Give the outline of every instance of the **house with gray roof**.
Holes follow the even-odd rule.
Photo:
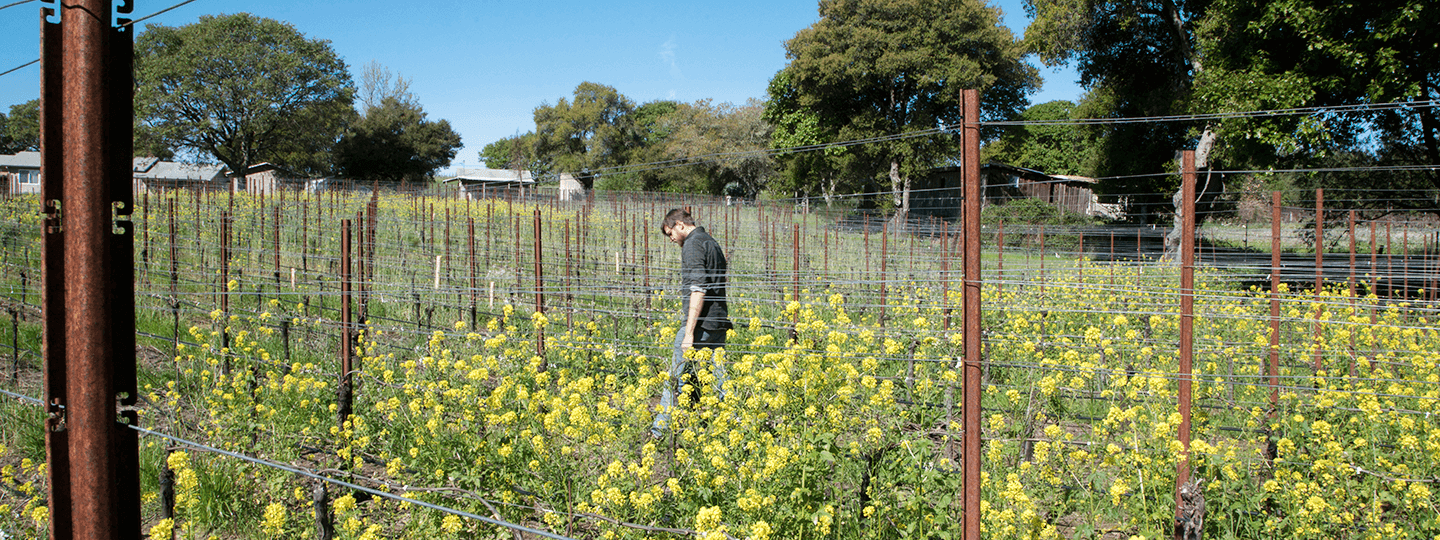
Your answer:
[[[132,173],[136,190],[170,189],[190,187],[209,187],[213,189],[223,188],[225,184],[224,165],[196,164],[164,161],[154,157],[137,157],[133,159]]]
[[[133,187],[137,190],[158,189],[171,189],[185,187],[202,187],[223,188],[225,184],[224,166],[218,165],[183,163],[165,161],[153,157],[136,157],[132,162]],[[11,194],[40,193],[41,189],[41,153],[26,151],[11,155],[0,154],[0,193]]]
[[[533,188],[535,180],[529,170],[475,168],[473,169],[461,169],[456,177],[444,180],[444,183],[455,186],[459,197],[471,199],[479,199],[491,197],[524,196],[528,190]]]
[[[26,151],[11,155],[0,154],[0,195],[32,193],[39,193],[41,189],[40,171],[41,165],[41,156],[39,152],[32,152]]]

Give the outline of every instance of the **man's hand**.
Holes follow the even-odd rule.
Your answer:
[[[705,296],[704,291],[691,291],[688,303],[688,307],[685,327],[686,331],[682,341],[682,349],[693,349],[694,345],[694,335],[695,331],[699,326],[699,317]]]

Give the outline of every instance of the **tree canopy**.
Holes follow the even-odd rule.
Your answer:
[[[38,151],[40,143],[39,136],[39,102],[37,98],[24,103],[12,105],[9,110],[9,114],[0,113],[0,153],[11,154],[23,151]]]
[[[352,124],[345,134],[335,146],[334,155],[336,169],[341,175],[354,179],[368,180],[421,182],[433,175],[435,171],[450,164],[461,144],[461,139],[446,120],[430,121],[417,103],[403,101],[396,97],[384,97],[378,105],[368,108],[363,118]]]
[[[351,105],[355,88],[344,63],[326,41],[308,39],[289,24],[243,13],[223,16],[202,16],[198,22],[178,27],[149,25],[135,42],[136,116],[144,131],[166,145],[201,157],[210,156],[237,172],[257,162],[271,162],[301,172],[322,175],[331,171],[330,151],[355,113]]]
[[[480,158],[487,168],[497,169],[532,170],[536,168],[536,160],[535,147],[537,138],[533,132],[503,138],[488,144],[479,152]]]
[[[1087,118],[1110,118],[1178,115],[1189,113],[1195,74],[1203,68],[1194,37],[1195,20],[1203,14],[1207,0],[1026,0],[1026,9],[1035,19],[1025,32],[1026,44],[1047,66],[1075,62],[1083,86],[1089,90],[1076,115]],[[1167,123],[1128,123],[1076,128],[1099,142],[1090,175],[1116,177],[1100,183],[1100,191],[1129,195],[1133,204],[1145,210],[1170,201],[1170,193],[1179,184],[1176,176],[1142,176],[1174,169],[1175,151],[1192,143],[1205,126],[1171,122]]]
[[[771,127],[763,118],[763,104],[755,100],[740,106],[701,100],[691,104],[662,99],[638,105],[611,86],[586,81],[576,88],[572,99],[561,98],[555,105],[545,104],[535,109],[535,131],[501,139],[486,145],[479,155],[489,168],[527,168],[543,176],[570,173],[600,189],[661,191],[753,195],[765,186],[774,169],[767,150]]]
[[[1090,118],[1207,114],[1313,108],[1310,112],[1273,115],[1234,114],[1199,122],[1134,123],[1087,128],[1100,142],[1093,175],[1120,176],[1100,183],[1105,192],[1131,194],[1132,203],[1167,204],[1177,178],[1152,174],[1174,169],[1173,154],[1181,148],[1208,149],[1207,162],[1239,170],[1440,164],[1440,122],[1429,102],[1440,98],[1440,37],[1433,30],[1440,21],[1440,12],[1423,0],[1395,0],[1350,4],[1313,0],[1026,0],[1027,9],[1035,19],[1026,32],[1026,44],[1050,66],[1074,61],[1088,93],[1075,115]],[[1333,187],[1361,189],[1383,184],[1401,191],[1359,192],[1357,203],[1395,209],[1397,200],[1409,201],[1400,206],[1440,212],[1432,197],[1416,197],[1413,189],[1440,189],[1440,175],[1433,171],[1361,172],[1299,173],[1281,181],[1296,187]],[[1270,175],[1244,183],[1277,181]]]
[[[899,220],[904,220],[908,211],[910,178],[930,169],[955,153],[954,137],[947,134],[914,136],[927,131],[958,125],[961,121],[960,90],[968,88],[980,89],[984,106],[982,113],[990,118],[1011,118],[1025,105],[1025,96],[1036,88],[1039,79],[1035,69],[1023,61],[1024,47],[999,21],[998,12],[976,0],[822,0],[819,6],[820,20],[785,43],[789,81],[794,87],[797,110],[814,115],[821,133],[843,140],[889,137],[882,141],[859,147],[845,166],[863,171],[867,177],[889,177]]]
[[[982,160],[994,160],[1051,174],[1082,175],[1093,168],[1093,146],[1095,141],[1087,137],[1087,131],[1071,125],[1057,124],[1031,124],[1008,127],[1000,138],[982,149]],[[1076,105],[1070,101],[1058,100],[1035,105],[1025,110],[1018,118],[1022,121],[1061,121],[1073,119]]]
[[[1440,23],[1440,10],[1423,0],[1392,0],[1347,4],[1309,0],[1283,0],[1261,3],[1215,0],[1197,30],[1199,45],[1207,60],[1206,70],[1197,77],[1197,110],[1264,110],[1318,107],[1333,109],[1274,117],[1225,119],[1220,126],[1224,144],[1216,150],[1238,168],[1280,167],[1285,168],[1389,167],[1440,164],[1440,121],[1431,102],[1440,98],[1440,37],[1434,30]],[[1421,210],[1440,213],[1440,203],[1420,191],[1440,189],[1440,173],[1432,169],[1388,172],[1320,172],[1294,178],[1296,187],[1351,189],[1357,204],[1381,210]],[[1379,111],[1353,105],[1381,105]],[[1391,107],[1392,102],[1411,106]]]
[[[633,125],[634,103],[612,87],[592,82],[584,82],[577,86],[571,100],[562,98],[554,105],[542,105],[534,110],[536,154],[539,158],[539,174],[567,172],[582,175],[605,168],[620,166],[627,162],[627,154],[635,147],[636,135]]]

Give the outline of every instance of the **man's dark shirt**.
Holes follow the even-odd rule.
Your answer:
[[[701,227],[696,227],[687,236],[682,246],[681,283],[685,300],[685,310],[688,314],[690,294],[695,291],[705,292],[704,301],[699,316],[698,327],[708,330],[718,330],[731,328],[726,297],[728,263],[717,241]]]

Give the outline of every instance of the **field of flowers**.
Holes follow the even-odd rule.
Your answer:
[[[174,204],[181,219],[171,250],[166,214],[146,213],[140,234],[150,234],[138,286],[143,427],[393,494],[570,538],[956,538],[961,530],[959,265],[951,239],[847,230],[827,216],[691,201],[620,200],[585,206],[380,196],[368,274],[366,320],[359,330],[353,414],[338,422],[337,221],[365,208],[366,200],[332,197],[311,207],[245,197],[207,202],[176,193],[155,197]],[[1438,538],[1440,533],[1435,491],[1440,488],[1440,339],[1433,305],[1420,300],[1351,296],[1345,285],[1320,291],[1282,289],[1279,385],[1270,386],[1270,291],[1244,287],[1222,271],[1199,271],[1196,294],[1192,477],[1205,478],[1205,538]],[[1177,437],[1179,270],[1166,262],[1101,263],[1071,256],[1039,262],[1007,252],[1005,277],[986,271],[982,530],[988,538],[1158,538],[1172,535],[1177,465],[1185,452]],[[289,472],[145,435],[141,455],[146,526],[152,538],[316,538],[314,481]],[[686,203],[725,246],[732,262],[730,346],[712,354],[728,370],[727,397],[716,399],[708,372],[699,374],[698,401],[684,391],[670,436],[646,438],[679,319],[672,287],[679,255],[653,233],[654,216]],[[507,537],[511,532],[496,525],[332,485],[328,497],[337,539]],[[45,515],[41,410],[7,398],[3,413],[0,531],[23,537],[43,534]],[[37,304],[38,246],[19,233],[5,247],[7,302]],[[38,393],[38,317],[31,315],[14,338],[31,354],[15,391]],[[220,282],[215,212],[222,207],[237,219],[229,281]],[[5,225],[21,232],[35,223],[23,198],[5,201]],[[174,518],[161,519],[163,471],[174,477]],[[534,310],[536,252],[540,253],[546,312]],[[286,223],[273,242],[282,270],[271,275],[271,232],[275,221]],[[178,253],[180,270],[172,282],[168,253]],[[218,308],[219,295],[230,294],[230,313]],[[468,218],[486,232],[467,237]]]

